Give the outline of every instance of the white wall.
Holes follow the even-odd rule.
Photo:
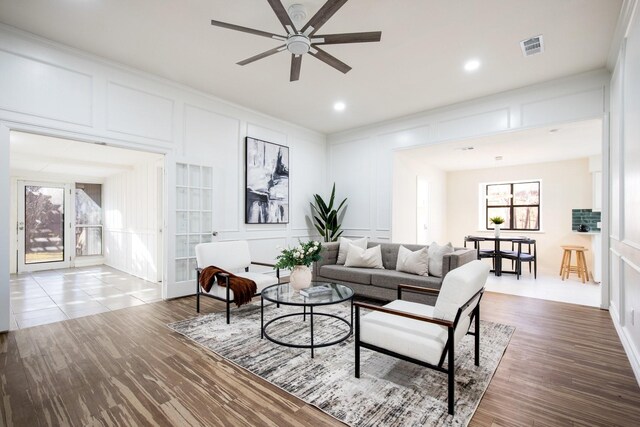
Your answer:
[[[158,270],[160,261],[158,256],[159,232],[160,227],[158,209],[161,189],[158,184],[158,170],[162,168],[162,160],[154,160],[135,165],[132,170],[108,177],[103,184],[103,243],[105,264],[148,281],[157,282],[159,278]]]
[[[502,93],[430,111],[329,136],[329,181],[335,181],[340,195],[350,199],[344,222],[345,235],[365,235],[376,240],[387,240],[391,238],[392,216],[393,154],[396,150],[510,131],[595,118],[601,119],[608,110],[608,103],[606,97],[610,75],[607,70],[600,70]]]
[[[220,239],[249,239],[254,259],[271,260],[276,254],[275,245],[296,244],[298,237],[305,238],[312,232],[305,219],[313,192],[327,192],[326,139],[324,135],[227,102],[187,87],[98,58],[0,24],[0,94],[0,125],[13,129],[85,141],[104,142],[113,145],[165,154],[166,220],[163,244],[167,258],[164,285],[164,297],[173,297],[193,293],[193,283],[175,284],[175,163],[182,162],[216,167],[214,190],[219,199],[214,215]],[[243,169],[244,137],[248,135],[290,146],[291,168],[291,223],[279,226],[244,226]],[[7,207],[9,183],[9,168],[3,166],[0,170],[0,187]],[[0,240],[1,266],[8,262],[8,238]],[[7,159],[9,141],[0,140],[1,159]],[[5,272],[0,266],[0,274],[4,275],[0,287],[9,287]],[[7,232],[7,227],[0,227],[2,235]]]
[[[405,150],[395,153],[393,164],[392,229],[392,241],[398,243],[429,243],[433,241],[446,244],[446,235],[447,215],[445,211],[446,203],[446,173],[441,169],[431,166],[427,166],[409,150]],[[428,235],[428,242],[417,242],[417,182],[419,176],[428,181],[428,202],[429,206]]]
[[[452,196],[447,198],[446,210],[448,219],[447,240],[451,241],[457,246],[462,246],[464,237],[469,234],[492,235],[493,231],[488,232],[479,227],[479,216],[484,214],[484,198],[480,198],[479,185],[488,183],[533,180],[541,179],[541,232],[501,231],[506,235],[524,235],[536,240],[539,270],[543,270],[557,274],[562,257],[561,245],[577,245],[584,246],[590,250],[587,254],[589,263],[593,266],[591,258],[591,238],[572,231],[572,209],[592,208],[592,178],[589,171],[589,162],[587,158],[571,160],[524,165],[460,171],[451,171],[447,173],[447,194]]]
[[[635,7],[635,17],[626,29],[625,40],[619,53],[611,82],[610,151],[610,200],[610,248],[608,248],[610,259],[610,275],[611,291],[610,312],[639,382],[640,382],[640,222],[637,217],[640,210],[640,8],[635,1],[628,1],[627,16],[632,16]]]
[[[10,222],[8,209],[0,209],[0,332],[9,330],[10,324],[10,300],[9,271],[9,236]],[[9,171],[9,128],[0,124],[0,171]],[[0,200],[6,200],[10,197],[8,177],[0,176]]]

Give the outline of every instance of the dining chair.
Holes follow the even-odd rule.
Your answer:
[[[468,242],[473,244],[477,252],[477,259],[479,260],[487,258],[492,258],[493,269],[495,270],[495,249],[481,249],[481,242],[488,241],[482,237],[476,236],[465,236],[464,241],[464,247],[466,248]]]
[[[516,249],[509,251],[501,251],[501,258],[508,259],[515,263],[515,270],[518,281],[519,277],[522,273],[522,263],[524,262],[529,264],[529,272],[531,273],[533,268],[534,279],[537,279],[537,257],[536,240],[527,238],[512,241],[512,249]],[[523,249],[523,244],[527,246],[526,253]],[[533,251],[531,250],[533,245]]]

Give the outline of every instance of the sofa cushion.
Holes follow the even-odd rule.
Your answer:
[[[344,266],[347,267],[369,268],[384,269],[379,245],[365,250],[352,244],[349,244],[349,248]]]
[[[352,282],[367,285],[371,285],[371,280],[372,272],[381,272],[382,270],[370,268],[356,268],[346,267],[339,265],[325,265],[320,268],[320,274],[321,278],[327,278],[342,282]]]
[[[422,276],[391,270],[376,270],[374,274],[371,275],[371,285],[392,289],[397,289],[397,284],[403,284],[426,287],[429,288],[439,289],[441,285],[442,279],[428,276]]]
[[[423,276],[428,275],[428,255],[427,248],[423,248],[416,251],[411,251],[403,246],[401,245],[399,249],[396,270],[402,272]]]
[[[440,246],[434,241],[428,248],[428,269],[430,276],[443,277],[443,260],[445,255],[454,252],[453,246],[450,242],[445,245]]]
[[[448,337],[446,327],[430,323],[375,311],[373,311],[360,318],[360,337],[361,341],[434,365],[438,365]],[[400,300],[396,300],[384,306],[384,307],[408,313],[432,317],[433,313],[433,307],[421,304]]]
[[[364,237],[360,239],[353,240],[342,237],[339,238],[339,247],[338,256],[336,264],[341,265],[345,264],[345,263],[349,249],[349,245],[352,244],[357,247],[364,249],[368,248],[367,247],[368,237]]]
[[[367,246],[370,248],[377,245],[381,246],[382,259],[384,268],[388,270],[396,270],[398,254],[399,250],[400,244],[390,243],[385,243],[369,242]],[[412,251],[416,251],[420,249],[425,247],[425,245],[403,244],[404,247]]]

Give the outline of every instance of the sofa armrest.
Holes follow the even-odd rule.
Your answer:
[[[312,279],[315,280],[320,274],[320,268],[324,265],[336,265],[339,249],[339,242],[329,242],[327,243],[322,243],[321,259],[313,263],[312,274]]]
[[[444,278],[448,272],[465,264],[472,261],[477,259],[477,253],[475,249],[463,249],[456,249],[454,252],[444,255],[443,260],[443,271],[442,278]]]

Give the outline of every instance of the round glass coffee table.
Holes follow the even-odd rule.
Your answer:
[[[294,290],[289,283],[273,285],[261,290],[261,337],[283,346],[297,348],[307,348],[311,350],[311,357],[314,358],[314,349],[334,345],[345,341],[352,334],[353,326],[353,301],[354,291],[346,285],[324,282],[312,282],[311,287],[325,286],[330,289],[329,293],[307,297]],[[289,317],[301,317],[304,322],[309,316],[310,326],[310,344],[299,344],[274,338],[268,334],[269,327],[277,327],[277,323]],[[345,323],[349,328],[346,333],[332,340],[318,343],[314,341],[314,320],[317,317],[333,318]],[[302,307],[304,311],[285,314],[277,316],[265,323],[264,318],[264,300],[276,303],[278,308],[280,305]],[[338,304],[346,301],[351,301],[351,312],[349,320],[333,314],[314,311],[316,307]]]

